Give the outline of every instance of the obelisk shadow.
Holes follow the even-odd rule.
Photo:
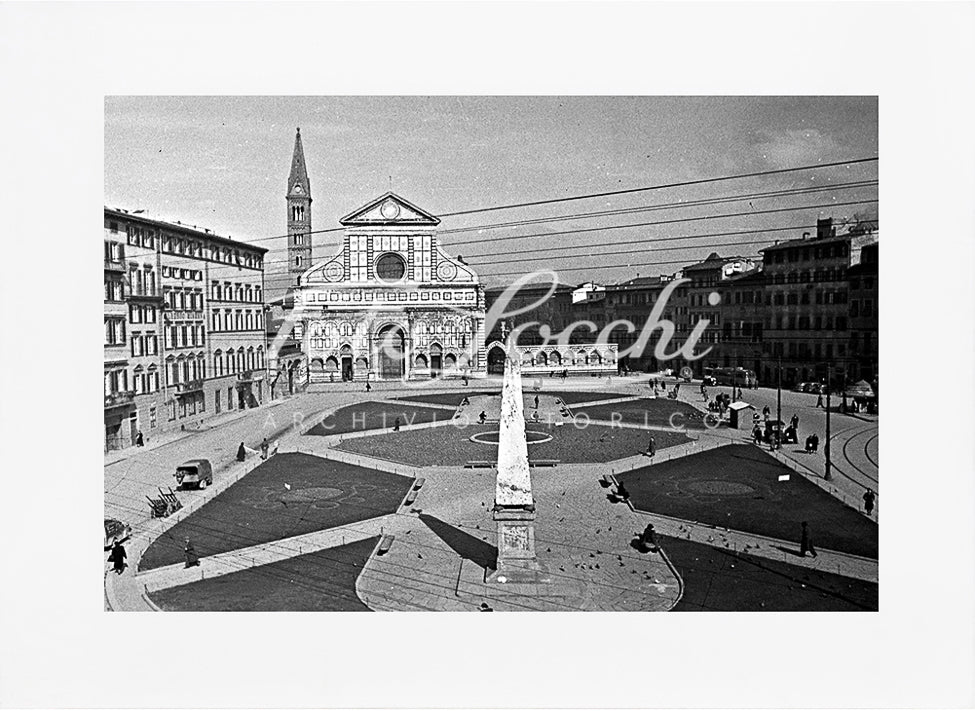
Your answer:
[[[419,518],[428,528],[461,557],[486,570],[493,569],[497,559],[498,552],[496,547],[433,516],[426,514],[420,514]]]

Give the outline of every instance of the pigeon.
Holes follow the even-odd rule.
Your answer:
[[[418,553],[417,552],[417,556],[420,560],[421,559],[423,558],[422,554]]]

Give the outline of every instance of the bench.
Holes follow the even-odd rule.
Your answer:
[[[476,460],[472,460],[467,462],[464,466],[464,468],[494,468],[496,463],[492,461]]]
[[[413,489],[417,491],[421,489],[425,482],[425,478],[419,478],[414,481]]]
[[[606,474],[600,479],[600,483],[603,488],[618,487],[618,482],[613,474]]]
[[[410,505],[414,503],[417,497],[418,492],[415,490],[411,490],[404,501],[404,505]]]
[[[385,555],[390,549],[396,537],[392,535],[383,535],[379,543],[377,550],[377,555]]]
[[[561,460],[547,459],[536,459],[534,460],[529,460],[529,467],[557,467]]]

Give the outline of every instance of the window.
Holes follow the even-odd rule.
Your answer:
[[[152,405],[149,409],[149,413],[150,429],[155,429],[157,425],[157,409],[156,405]]]
[[[398,254],[392,253],[388,253],[381,256],[376,263],[376,273],[378,278],[384,281],[391,282],[396,282],[402,280],[406,273],[406,264],[402,257]]]

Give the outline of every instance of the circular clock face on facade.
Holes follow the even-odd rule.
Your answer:
[[[387,201],[381,206],[380,211],[383,217],[387,219],[396,219],[400,214],[400,207],[394,201]]]
[[[293,189],[293,192],[297,194],[301,194],[303,191],[300,185],[296,184]]]
[[[442,262],[438,265],[437,272],[438,278],[443,281],[450,281],[454,279],[457,273],[457,268],[454,264],[447,262]]]

